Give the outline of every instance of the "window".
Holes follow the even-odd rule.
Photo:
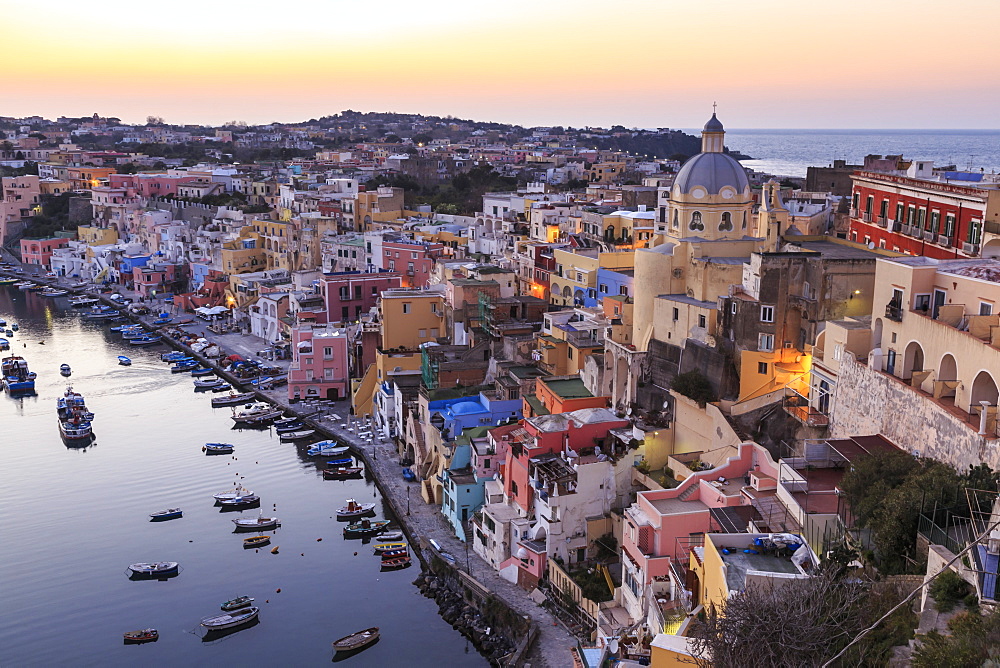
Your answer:
[[[721,231],[732,231],[733,227],[731,216],[731,212],[722,212],[722,219],[718,229]]]
[[[481,465],[485,468],[490,468],[491,459],[484,459]]]
[[[944,234],[950,237],[954,235],[955,229],[955,216],[951,214],[947,214],[945,218],[945,230]]]
[[[762,306],[761,311],[760,318],[761,322],[770,323],[774,323],[774,306]]]
[[[371,289],[371,295],[373,296],[377,296],[378,294],[378,287],[376,286],[372,286]]]
[[[735,315],[737,312],[737,305],[735,301],[730,304],[730,310],[731,314]]]
[[[341,319],[342,321],[346,321],[349,317],[348,313],[349,309],[347,306],[343,306],[341,310]]]
[[[993,307],[992,303],[980,302],[979,315],[991,315],[993,311]]]
[[[411,255],[411,259],[417,259],[418,255],[416,252],[412,252]]]
[[[833,359],[836,361],[840,361],[843,353],[844,345],[840,343],[836,343],[834,347],[833,354]]]
[[[357,285],[355,286],[354,287],[354,298],[360,300],[362,297],[362,287],[361,285]]]
[[[757,366],[758,370],[758,374],[764,375],[768,375],[768,363],[764,362],[758,362]]]
[[[405,302],[404,301],[402,308],[403,315],[404,314],[409,314],[411,311],[411,303]]]
[[[676,307],[672,309],[672,320],[675,322],[679,320],[679,311]]]
[[[425,329],[418,329],[418,334],[420,338],[426,338],[427,330]]]
[[[982,223],[979,221],[971,221],[968,233],[968,242],[971,244],[978,244],[981,242],[982,228]]]
[[[904,203],[897,203],[896,207],[895,220],[898,222],[902,222],[904,215]]]
[[[707,319],[705,315],[703,314],[699,314],[698,317],[698,327],[703,328],[707,327]]]
[[[341,286],[339,289],[339,295],[341,300],[346,300],[350,298],[349,292],[349,288],[346,286]]]
[[[926,208],[920,208],[917,213],[917,226],[923,228],[924,228],[926,216]]]
[[[568,359],[573,359],[573,348],[568,346],[567,351],[567,355]]]
[[[599,283],[599,289],[600,293],[604,294],[608,293],[608,286],[605,284],[601,283],[600,285]]]
[[[629,292],[628,286],[620,286],[619,290],[619,294],[624,296],[628,296]]]
[[[760,334],[758,342],[758,350],[762,352],[769,352],[774,350],[774,334]]]
[[[512,480],[510,484],[511,493],[516,496],[518,493],[518,487],[516,481]]]
[[[702,231],[705,229],[704,225],[702,221],[702,214],[698,211],[694,211],[691,215],[691,221],[689,225],[690,230],[698,231]]]
[[[323,351],[324,359],[329,360],[333,358],[333,348],[331,347],[324,347]]]

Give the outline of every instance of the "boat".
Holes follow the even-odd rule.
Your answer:
[[[161,361],[174,362],[187,359],[191,359],[186,353],[179,351],[170,351],[161,354]]]
[[[71,419],[69,420],[60,420],[59,423],[60,434],[64,441],[75,442],[90,440],[93,436],[93,428],[91,422],[77,419]]]
[[[252,424],[266,424],[271,422],[281,416],[283,410],[264,402],[258,402],[252,404],[243,410],[238,412],[234,410],[232,417],[233,421],[237,423]]]
[[[243,595],[227,601],[220,606],[221,610],[229,612],[230,611],[236,610],[250,606],[254,602],[254,598],[249,596]]]
[[[233,389],[231,385],[225,382],[224,384],[211,388],[212,392],[216,393],[223,392],[229,392]]]
[[[217,501],[221,501],[236,498],[243,496],[248,496],[253,494],[253,491],[241,486],[240,486],[233,489],[218,493],[212,496]]]
[[[118,356],[118,361],[119,365],[126,366],[130,366],[132,363],[130,358],[126,356]]]
[[[172,318],[158,318],[160,319],[153,320],[151,324],[155,326],[160,326],[168,324],[172,322]]]
[[[207,617],[201,620],[201,625],[209,630],[220,630],[227,629],[239,626],[249,622],[257,618],[259,611],[259,607],[250,607],[234,614],[224,614]]]
[[[246,402],[255,398],[255,393],[251,392],[244,393],[232,393],[226,396],[214,397],[210,400],[213,407],[219,407],[232,406],[246,403]]]
[[[406,542],[384,542],[382,543],[378,543],[374,545],[374,553],[379,555],[388,552],[407,549],[408,545]]]
[[[99,303],[99,299],[84,296],[80,296],[69,299],[69,304],[73,307],[79,308],[87,306],[91,306]]]
[[[408,555],[403,555],[399,556],[395,556],[389,559],[382,558],[381,567],[384,570],[392,570],[406,568],[411,564],[411,557]]]
[[[134,575],[154,577],[173,574],[178,572],[179,566],[178,562],[153,562],[147,563],[143,562],[139,563],[130,564],[128,568]]]
[[[399,530],[395,530],[393,531],[389,531],[379,534],[378,539],[384,542],[390,542],[399,541],[403,539],[403,532]]]
[[[18,282],[16,278],[8,277],[2,277],[0,280],[0,285],[6,285],[15,284]]]
[[[358,523],[349,525],[342,530],[345,538],[361,537],[372,536],[377,534],[384,530],[391,523],[387,520],[372,521],[365,519]]]
[[[379,639],[379,627],[373,627],[346,636],[332,643],[333,648],[336,653],[348,653],[358,651],[371,645]]]
[[[9,350],[10,346],[10,345],[8,340],[4,338],[0,338],[0,350]]]
[[[20,290],[27,290],[35,285],[30,281],[21,281],[13,284]]]
[[[90,421],[94,418],[94,414],[87,409],[83,395],[73,390],[72,386],[68,386],[62,397],[57,398],[57,415],[62,420],[78,418]]]
[[[224,381],[217,377],[212,378],[201,378],[193,380],[195,388],[210,388],[215,387],[224,383]]]
[[[149,336],[145,337],[132,339],[129,341],[131,345],[139,346],[154,345],[162,342],[162,338],[158,336]]]
[[[404,545],[403,547],[397,547],[384,550],[380,553],[383,561],[386,561],[398,558],[404,556],[408,556],[408,547]]]
[[[135,643],[152,642],[158,640],[158,631],[155,629],[149,628],[148,629],[136,630],[123,633],[124,642],[128,643]]]
[[[182,517],[182,510],[179,508],[173,508],[157,512],[149,515],[152,520],[163,520],[174,519]]]
[[[60,365],[60,373],[65,377],[70,376],[72,372],[70,365],[64,363]]]
[[[51,298],[61,297],[70,293],[66,290],[63,290],[50,288],[43,290],[40,294],[41,296]]]
[[[276,423],[273,425],[276,432],[280,434],[295,431],[301,431],[304,425],[299,419],[292,422],[286,422],[280,425]]]
[[[342,457],[337,459],[329,460],[326,463],[329,465],[334,467],[343,466],[347,466],[352,465],[354,461],[352,457]]]
[[[232,444],[222,443],[206,443],[203,448],[207,455],[230,454],[234,452],[234,447]]]
[[[241,518],[232,520],[238,530],[263,530],[273,528],[280,524],[280,520],[276,517],[266,517],[261,516],[254,518]]]
[[[336,456],[345,454],[349,451],[349,447],[339,445],[337,441],[332,440],[328,440],[315,443],[307,449],[307,455],[312,456]]]
[[[261,547],[268,544],[270,541],[270,536],[266,535],[262,535],[258,536],[254,536],[243,539],[243,548],[254,548]]]
[[[179,373],[188,372],[198,367],[198,362],[189,362],[187,363],[181,363],[177,364],[171,368],[171,373]]]
[[[338,509],[337,514],[337,518],[346,518],[359,517],[373,512],[376,505],[374,502],[359,504],[353,499],[347,499],[347,505]]]
[[[260,497],[254,493],[242,496],[219,501],[219,505],[228,508],[233,508],[248,507],[260,503]]]
[[[280,429],[288,426],[293,425],[301,424],[300,418],[296,417],[289,417],[285,418],[282,418],[274,422],[275,429]]]
[[[0,361],[0,371],[4,389],[9,393],[29,393],[34,391],[36,374],[29,371],[26,360],[20,356],[9,356]]]
[[[84,319],[99,321],[106,320],[117,317],[120,315],[118,311],[112,308],[104,306],[95,307],[90,311],[83,314]]]
[[[361,477],[363,471],[363,467],[346,467],[342,466],[321,470],[325,479],[345,479],[355,477]]]
[[[199,367],[192,370],[191,373],[192,376],[205,376],[209,375],[214,374],[214,369],[207,367]]]
[[[286,432],[279,435],[279,439],[282,441],[289,441],[302,440],[314,436],[316,432],[312,429],[305,429],[307,430]]]

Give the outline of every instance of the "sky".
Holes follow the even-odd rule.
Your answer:
[[[1000,22],[1000,0],[844,0],[834,3],[811,0],[621,0],[601,3],[596,0],[406,0],[299,0],[291,4],[250,0],[174,0],[170,3],[61,0],[0,0],[0,64],[0,116],[81,116],[96,113],[138,123],[155,114],[170,123],[220,124],[232,120],[260,123],[302,121],[345,110],[418,113],[529,125],[660,127],[701,127],[715,102],[731,128],[1000,128],[1000,42],[992,32]]]

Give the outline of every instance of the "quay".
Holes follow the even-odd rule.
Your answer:
[[[110,298],[117,293],[137,304],[137,296],[120,288],[113,294],[99,293],[94,286],[72,287],[61,281],[27,273],[0,272],[4,275],[29,280],[97,298],[104,304],[120,309],[125,317],[163,335],[162,342],[197,359],[234,387],[253,392],[258,399],[279,406],[286,414],[297,416],[325,436],[349,446],[354,454],[364,460],[378,491],[389,505],[425,573],[438,573],[442,567],[455,570],[456,578],[468,592],[467,599],[478,593],[500,600],[512,614],[520,617],[529,631],[521,638],[510,638],[519,645],[514,654],[499,664],[506,666],[525,665],[558,668],[573,666],[571,649],[578,646],[578,641],[560,620],[516,585],[500,578],[497,572],[469,550],[468,544],[458,540],[437,506],[424,503],[416,486],[421,483],[404,481],[394,443],[377,438],[366,420],[353,418],[350,414],[350,400],[290,402],[284,387],[261,389],[223,370],[220,364],[228,355],[237,354],[246,359],[257,359],[257,351],[267,346],[259,338],[237,332],[219,334],[209,331],[208,323],[198,322],[155,326],[150,323],[162,312],[176,314],[176,307],[159,301],[147,303],[151,314],[142,316],[129,312],[126,305]],[[223,354],[216,358],[207,358],[165,332],[182,328],[219,346]],[[269,363],[286,371],[292,360],[276,360]],[[359,436],[366,431],[373,433],[370,438]]]

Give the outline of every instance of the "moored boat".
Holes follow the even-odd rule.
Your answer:
[[[275,428],[279,429],[287,427],[291,425],[301,424],[300,418],[296,417],[288,417],[276,420],[274,423]]]
[[[185,359],[189,359],[189,356],[187,354],[180,351],[169,351],[171,352],[161,353],[161,361],[173,362],[178,361]]]
[[[158,336],[146,336],[138,338],[134,338],[129,341],[130,345],[141,346],[145,346],[158,344],[162,342],[162,337]]]
[[[236,627],[256,619],[259,613],[259,608],[255,607],[251,607],[233,614],[224,614],[207,617],[201,620],[201,625],[209,630],[222,630]]]
[[[215,387],[224,383],[224,381],[216,376],[212,378],[198,378],[193,381],[196,388],[206,388],[204,389]]]
[[[60,365],[60,373],[65,377],[71,376],[72,371],[70,365],[65,363]]]
[[[378,536],[378,540],[384,542],[390,542],[399,541],[403,539],[403,534],[401,530],[397,530],[380,533]]]
[[[206,443],[203,448],[207,455],[230,454],[234,452],[234,447],[232,444],[222,443]]]
[[[374,554],[380,555],[384,553],[407,549],[408,545],[406,542],[397,541],[393,542],[388,542],[376,543],[374,546]]]
[[[243,596],[239,596],[229,600],[220,605],[221,610],[228,612],[250,606],[254,602],[255,598],[244,595]]]
[[[246,496],[252,495],[253,491],[241,486],[240,486],[233,489],[218,493],[212,496],[217,501],[221,501]]]
[[[326,463],[331,466],[335,467],[350,466],[354,461],[352,457],[343,457],[331,460],[328,460]]]
[[[218,407],[233,406],[245,403],[255,398],[255,394],[252,392],[247,392],[245,393],[232,393],[226,396],[214,397],[210,400],[213,407]]]
[[[283,410],[264,402],[257,402],[242,411],[234,411],[232,417],[233,421],[238,424],[267,424],[281,416]]]
[[[8,340],[4,338],[0,338],[0,350],[9,350],[10,346],[10,345]]]
[[[243,548],[254,548],[261,547],[268,544],[270,541],[270,536],[266,535],[259,536],[254,536],[243,539]]]
[[[118,356],[118,361],[119,365],[125,366],[129,366],[133,363],[130,358],[126,356]]]
[[[322,472],[325,479],[344,479],[356,477],[361,477],[363,471],[363,467],[355,467],[340,466],[336,467],[324,469]]]
[[[344,537],[348,538],[372,536],[378,534],[386,528],[391,523],[387,520],[374,521],[365,519],[358,523],[349,525],[343,529]]]
[[[274,423],[274,428],[276,432],[280,434],[285,433],[302,430],[304,427],[303,423],[299,420],[296,419],[291,422],[282,421],[282,424]]]
[[[406,568],[411,564],[411,557],[407,555],[400,556],[396,556],[389,559],[382,558],[381,567],[384,570],[392,570]]]
[[[173,508],[160,511],[150,514],[150,518],[155,521],[158,520],[165,520],[178,518],[182,517],[182,510],[179,508]]]
[[[84,296],[79,296],[69,300],[69,304],[74,307],[79,308],[94,305],[100,302],[95,298],[88,297]]]
[[[155,629],[150,628],[138,630],[130,631],[123,634],[124,641],[127,643],[139,643],[156,641],[158,638],[158,631]]]
[[[379,639],[380,632],[378,627],[373,627],[346,636],[332,643],[334,651],[338,653],[348,653],[358,651],[371,645]]]
[[[281,441],[291,441],[307,439],[315,435],[315,430],[311,429],[304,429],[306,430],[287,432],[283,433],[278,436]]]
[[[169,575],[178,572],[179,568],[178,562],[142,562],[130,564],[128,568],[134,575],[141,576],[148,576],[152,577]]]
[[[0,371],[4,388],[9,393],[29,393],[34,391],[36,374],[30,371],[26,360],[20,356],[9,356],[0,361]]]
[[[359,517],[373,512],[376,504],[374,502],[359,504],[355,499],[347,499],[347,505],[338,509],[337,514],[337,518],[348,518]]]
[[[67,290],[53,289],[55,288],[50,288],[42,291],[40,293],[41,296],[51,298],[61,297],[69,294]]]
[[[89,441],[93,436],[93,429],[92,424],[88,421],[77,419],[70,419],[68,420],[60,420],[59,423],[60,434],[63,440],[69,442],[74,442]]]
[[[328,440],[315,443],[307,449],[307,455],[312,456],[337,456],[342,455],[348,452],[349,447],[340,445],[336,440]]]
[[[273,528],[280,524],[280,520],[276,517],[266,517],[261,516],[254,518],[241,518],[232,520],[238,530],[261,530]]]
[[[171,368],[171,373],[180,373],[189,372],[194,369],[198,367],[198,362],[190,362],[188,363],[181,363],[177,364]]]
[[[203,367],[199,366],[191,371],[191,375],[196,377],[205,376],[209,375],[214,374],[214,369],[207,367]]]
[[[260,497],[254,493],[242,496],[219,501],[219,505],[228,508],[233,508],[248,507],[260,503]]]

